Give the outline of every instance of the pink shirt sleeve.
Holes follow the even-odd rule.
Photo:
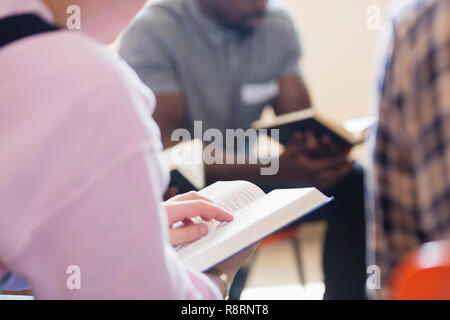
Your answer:
[[[160,205],[163,191],[167,185],[168,173],[160,158],[161,145],[158,127],[150,117],[156,100],[126,65],[95,43],[78,35],[65,32],[58,32],[53,34],[34,37],[14,44],[0,52],[0,67],[4,76],[12,81],[0,93],[1,101],[9,101],[8,108],[0,106],[0,150],[5,150],[0,160],[0,266],[29,281],[37,298],[46,299],[212,299],[221,298],[218,290],[204,275],[187,269],[178,258],[169,243],[167,217]]]

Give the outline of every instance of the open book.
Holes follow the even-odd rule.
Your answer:
[[[234,215],[234,221],[227,223],[220,223],[216,221],[204,222],[209,228],[209,233],[204,237],[194,242],[180,246],[177,250],[178,255],[189,266],[199,271],[204,271],[209,269],[237,253],[275,232],[294,221],[314,211],[332,200],[314,188],[288,189],[279,189],[266,194],[258,186],[246,181],[233,181],[229,182],[218,182],[198,192]]]
[[[189,141],[180,143],[163,151],[163,157],[165,161],[169,166],[170,172],[170,186],[176,186],[178,189],[178,193],[185,193],[191,191],[197,191],[205,187],[205,177],[204,166],[202,157],[203,153],[203,143],[199,140],[195,139]]]
[[[376,117],[369,117],[348,121],[343,124],[338,123],[330,119],[311,108],[308,109],[281,115],[273,118],[260,120],[253,122],[252,127],[256,129],[279,129],[280,131],[279,142],[284,145],[289,143],[295,131],[302,131],[300,132],[310,131],[320,136],[325,134],[328,135],[338,143],[348,147],[351,147],[364,142],[369,131],[376,123]]]

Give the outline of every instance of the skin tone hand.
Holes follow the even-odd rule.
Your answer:
[[[287,146],[285,151],[280,158],[280,174],[283,178],[301,182],[303,184],[308,184],[320,188],[329,188],[334,185],[351,170],[353,162],[348,159],[350,149],[341,147],[334,143],[328,136],[324,136],[319,139],[309,132],[305,133],[297,132],[294,136],[292,142]]]
[[[200,223],[195,223],[190,219],[200,217],[203,221],[208,222],[214,219],[221,222],[232,222],[233,216],[224,210],[215,205],[212,201],[200,195],[196,192],[190,192],[188,193],[176,196],[165,202],[162,205],[166,210],[168,216],[170,241],[172,246],[175,246],[194,241],[206,235],[208,231],[207,225]],[[240,267],[249,259],[256,249],[258,244],[255,244],[223,262],[219,265],[216,268],[226,273],[232,281]],[[225,288],[223,281],[212,275],[206,274],[218,287],[224,294]],[[181,221],[184,226],[176,228],[172,228],[176,223]]]
[[[230,222],[233,220],[233,216],[213,203],[212,201],[202,196],[195,192],[191,192],[176,196],[161,204],[166,210],[168,218],[170,241],[172,246],[176,246],[194,241],[204,236],[208,233],[208,227],[202,223],[195,223],[190,219],[200,217],[203,221],[208,222],[212,221],[214,219],[220,222]],[[173,228],[178,222],[182,222],[183,226],[177,228]]]

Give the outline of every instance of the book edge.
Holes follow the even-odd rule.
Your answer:
[[[275,229],[274,231],[267,233],[261,237],[258,236],[256,240],[250,240],[248,245],[246,245],[241,249],[232,253],[227,254],[217,262],[211,265],[210,263],[201,263],[197,262],[198,260],[191,263],[190,264],[189,259],[182,260],[191,268],[198,271],[203,272],[210,269],[242,251],[254,244],[260,241],[281,230],[285,227],[297,220],[306,216],[314,212],[323,207],[329,203],[334,200],[334,197],[328,197],[315,188],[311,191],[319,192],[321,196],[325,197],[325,200],[304,213],[292,219],[288,219],[288,221]],[[235,238],[240,235],[244,233],[248,227],[233,236]],[[200,252],[203,252],[207,251],[212,249],[208,248]],[[216,247],[215,250],[224,251]],[[261,220],[258,222],[266,221],[268,220]],[[195,257],[191,258],[195,260]],[[254,226],[254,224],[250,226]]]

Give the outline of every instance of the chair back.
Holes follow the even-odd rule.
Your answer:
[[[450,300],[450,241],[441,241],[439,242],[432,242],[422,245],[418,250],[401,261],[395,268],[390,279],[391,295],[394,300]]]

